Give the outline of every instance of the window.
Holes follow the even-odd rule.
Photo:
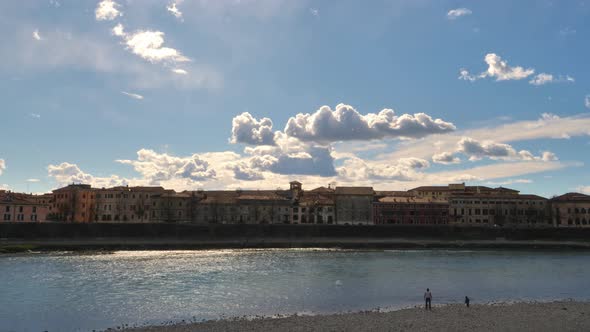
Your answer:
[[[11,219],[11,215],[9,214],[4,214],[4,216],[3,220],[6,221],[10,221]]]
[[[33,213],[36,213],[37,211],[37,207],[33,207],[32,210]]]
[[[10,206],[6,206],[5,211],[6,212],[10,212]]]
[[[293,210],[293,212],[298,213],[299,212],[299,208],[298,207],[294,207]]]

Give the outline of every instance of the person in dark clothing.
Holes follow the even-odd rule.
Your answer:
[[[431,311],[431,307],[432,295],[429,289],[427,288],[426,292],[424,293],[425,307],[426,310],[430,309]]]
[[[465,301],[466,307],[469,307],[470,300],[468,296],[465,296]]]

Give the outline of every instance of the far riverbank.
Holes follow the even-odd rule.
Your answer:
[[[12,253],[38,251],[90,251],[141,250],[196,250],[219,249],[261,249],[284,248],[329,248],[367,250],[392,249],[472,249],[517,250],[521,249],[558,250],[590,250],[590,241],[574,240],[509,240],[502,238],[491,240],[470,240],[383,238],[260,238],[244,238],[220,239],[210,239],[148,238],[108,238],[60,239],[0,239],[0,253]]]
[[[127,329],[128,332],[173,332],[226,331],[415,331],[590,331],[590,302],[581,302],[567,301],[563,302],[539,303],[523,303],[492,305],[473,305],[468,308],[463,305],[436,306],[429,312],[420,307],[389,312],[374,311],[312,316],[292,316],[281,318],[234,319],[210,321],[197,323]]]

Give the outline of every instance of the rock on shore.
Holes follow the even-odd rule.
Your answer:
[[[378,311],[311,316],[291,316],[284,318],[273,318],[220,320],[191,324],[180,324],[168,326],[157,326],[131,329],[127,331],[140,332],[231,331],[590,331],[590,302],[568,302],[534,303],[523,303],[492,305],[473,305],[468,308],[462,305],[452,305],[433,307],[432,311],[426,311],[420,308],[406,309],[384,313]]]

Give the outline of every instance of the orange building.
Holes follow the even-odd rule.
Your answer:
[[[51,207],[51,213],[49,217],[51,220],[71,222],[89,222],[94,221],[95,207],[95,194],[90,185],[80,184],[73,184],[59,189],[53,190],[53,201]]]
[[[47,220],[48,206],[44,204],[40,204],[31,199],[27,199],[27,195],[13,193],[6,191],[0,191],[0,211],[2,215],[1,222],[42,222]]]

